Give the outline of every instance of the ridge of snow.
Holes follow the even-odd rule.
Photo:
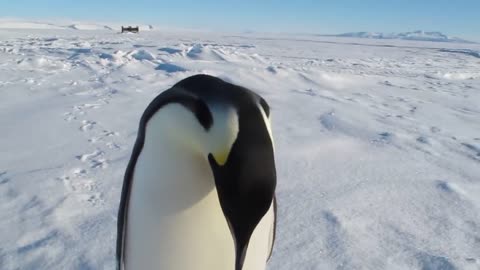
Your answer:
[[[67,27],[76,30],[115,30],[111,27],[106,25],[90,24],[73,24]]]

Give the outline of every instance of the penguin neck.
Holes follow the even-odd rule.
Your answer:
[[[215,182],[212,170],[207,159],[208,153],[221,154],[226,158],[238,134],[238,116],[234,109],[227,107],[222,108],[210,106],[213,116],[213,126],[207,131],[189,110],[178,104],[170,104],[165,106],[150,118],[146,126],[144,143],[135,172],[144,183],[144,192],[151,193],[153,198],[157,197],[168,198],[180,205],[187,207],[197,202],[205,197],[215,189]],[[160,199],[154,199],[155,204]]]
[[[179,105],[168,105],[151,118],[146,128],[144,144],[137,163],[134,174],[136,187],[142,189],[143,194],[147,194],[145,200],[151,201],[151,205],[172,205],[172,207],[164,207],[169,214],[190,207],[208,195],[215,187],[212,173],[204,152],[202,141],[206,137],[204,129],[189,112]]]

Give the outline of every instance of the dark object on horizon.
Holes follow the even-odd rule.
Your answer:
[[[121,31],[122,33],[127,32],[137,33],[139,32],[139,28],[138,26],[134,27],[129,26],[127,27],[123,27],[122,25],[122,31]]]

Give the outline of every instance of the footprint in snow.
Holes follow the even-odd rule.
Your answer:
[[[114,131],[103,130],[102,133],[103,131],[103,136],[108,137],[115,136],[119,136],[119,133]]]
[[[108,164],[106,159],[102,158],[100,159],[95,159],[90,161],[90,167],[94,169],[95,168],[100,168],[104,169],[108,167]]]
[[[93,121],[85,120],[83,120],[81,125],[80,130],[84,132],[90,130],[92,130],[97,123]]]
[[[65,113],[64,114],[64,120],[68,122],[70,122],[77,119],[77,118],[73,113],[67,112]]]
[[[95,150],[94,152],[80,155],[76,156],[77,159],[85,163],[89,163],[89,167],[93,169],[96,168],[107,168],[108,164],[107,160],[102,156],[104,156],[104,152],[99,150]]]
[[[100,108],[102,104],[94,103],[87,103],[83,104],[74,106],[74,110],[77,111],[82,111],[90,109],[96,109]]]
[[[418,143],[430,145],[431,143],[429,138],[424,136],[418,136],[416,140]]]
[[[76,176],[79,176],[87,174],[87,170],[86,170],[82,168],[75,168],[73,169],[72,170],[72,174]]]
[[[430,129],[431,132],[433,133],[437,133],[441,132],[441,129],[435,126],[432,126]]]
[[[90,159],[98,157],[104,154],[102,151],[97,150],[93,152],[88,154],[84,154],[76,156],[76,158],[83,162],[85,162],[89,160]]]
[[[387,132],[383,132],[378,134],[378,137],[374,138],[372,141],[373,143],[382,144],[388,144],[392,143],[393,140],[395,136],[393,133]]]
[[[0,172],[0,185],[8,183],[10,180],[9,178],[5,177],[5,176],[7,172],[8,171],[2,171],[4,172]]]
[[[57,178],[62,181],[66,188],[66,190],[70,192],[74,197],[80,201],[89,203],[93,205],[96,205],[102,201],[102,194],[96,191],[97,187],[94,180],[89,178],[83,177],[64,176]]]
[[[103,202],[102,195],[101,193],[94,193],[92,194],[85,194],[79,195],[80,200],[85,201],[89,203],[93,206],[97,205]]]
[[[83,202],[87,202],[93,206],[98,204],[102,202],[102,193],[97,191],[97,185],[95,179],[88,177],[88,170],[81,168],[73,168],[68,174],[57,178],[57,180],[62,181],[67,191],[71,193],[76,199]]]
[[[114,142],[107,142],[106,145],[108,148],[113,149],[121,149],[121,146]]]
[[[73,176],[63,175],[65,176],[58,177],[57,179],[62,181],[66,187],[68,191],[74,192],[81,191],[83,192],[88,191],[92,191],[94,188],[94,181],[88,178],[81,178]]]
[[[0,185],[2,185],[7,183],[11,180],[8,178],[2,178],[4,179],[0,179]]]
[[[104,129],[100,135],[95,137],[91,137],[88,141],[91,143],[96,143],[102,141],[106,138],[108,137],[119,136],[119,133],[114,131],[105,130]]]

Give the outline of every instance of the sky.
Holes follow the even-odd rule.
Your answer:
[[[188,27],[213,30],[287,32],[294,32],[328,34],[363,31],[394,32],[401,32],[417,30],[440,31],[446,34],[480,41],[480,0],[332,0],[328,1],[314,0],[206,0],[202,1],[180,0],[163,1],[159,0],[48,0],[0,0],[0,17],[36,19],[66,19],[96,21],[121,22],[125,21],[169,26]]]

